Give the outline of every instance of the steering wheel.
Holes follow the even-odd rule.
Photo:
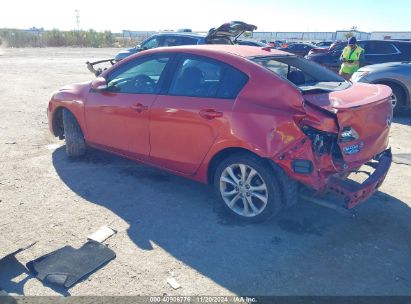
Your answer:
[[[155,81],[145,74],[138,74],[140,75],[136,75],[133,79],[133,84],[135,88],[139,91],[149,93],[155,92],[154,91],[156,85]]]

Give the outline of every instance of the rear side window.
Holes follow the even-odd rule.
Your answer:
[[[170,95],[200,97],[231,99],[235,99],[248,80],[248,77],[240,71],[224,63],[206,58],[200,57],[191,57],[187,58],[182,58],[176,70],[169,92]]]
[[[406,55],[411,56],[411,42],[406,42],[402,43],[398,43],[394,45],[402,52],[402,53]],[[410,57],[406,59],[409,60],[411,60],[411,57]]]
[[[365,54],[368,55],[376,55],[393,54],[397,53],[397,51],[395,47],[390,43],[386,42],[378,42],[374,41],[372,42],[367,42],[365,46]]]

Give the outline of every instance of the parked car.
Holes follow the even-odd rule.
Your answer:
[[[287,42],[282,40],[274,40],[276,41],[271,41],[267,43],[269,47],[272,47],[278,49],[282,47],[288,46]]]
[[[339,41],[334,41],[328,48],[326,47],[316,47],[310,50],[306,56],[307,56],[318,53],[326,53],[331,52],[339,45],[343,46],[343,49],[347,44],[346,40],[345,42]]]
[[[316,43],[315,46],[320,48],[324,48],[328,49],[333,43],[333,41],[323,41]]]
[[[280,50],[292,53],[297,55],[303,57],[308,54],[308,53],[311,49],[315,48],[315,46],[310,44],[302,43],[292,43],[294,44],[289,44],[288,46],[284,48],[280,48]]]
[[[376,64],[362,67],[360,70],[353,74],[351,81],[378,84],[384,84],[390,87],[392,90],[391,100],[395,114],[400,113],[406,108],[411,109],[411,62],[390,62],[390,63]]]
[[[238,40],[237,39],[236,44],[240,45],[244,45],[260,47],[267,47],[267,44],[261,42],[250,40]]]
[[[363,40],[356,43],[364,49],[365,65],[369,65],[381,63],[403,61],[411,61],[411,42],[384,40]],[[341,63],[339,59],[343,50],[347,43],[339,43],[333,50],[323,53],[312,53],[307,55],[306,58],[321,64],[335,71],[339,70]]]
[[[240,219],[253,222],[267,219],[284,208],[297,202],[299,182],[319,193],[328,189],[344,196],[345,208],[352,208],[373,194],[382,183],[391,163],[391,152],[387,149],[392,110],[390,100],[391,90],[385,85],[352,84],[329,70],[305,59],[282,51],[234,45],[203,45],[152,49],[131,56],[113,65],[93,81],[74,84],[63,88],[53,94],[48,106],[48,121],[52,135],[65,138],[68,157],[77,157],[86,153],[86,147],[93,147],[158,167],[200,182],[213,184],[224,208]],[[362,185],[346,179],[349,173],[357,170],[364,163],[376,169]]]
[[[253,25],[238,21],[231,21],[233,22],[226,23],[217,28],[210,29],[207,35],[189,32],[180,32],[162,33],[156,34],[143,41],[142,44],[135,47],[120,52],[114,57],[115,61],[119,61],[135,53],[145,50],[160,47],[164,47],[184,45],[216,44],[235,44],[238,37],[240,37],[245,31],[253,31],[258,28]]]

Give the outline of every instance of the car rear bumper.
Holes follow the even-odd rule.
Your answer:
[[[392,156],[391,149],[389,148],[378,155],[375,161],[371,161],[365,164],[366,165],[375,169],[364,182],[360,183],[354,181],[347,178],[331,177],[325,188],[334,192],[340,195],[344,196],[344,201],[347,209],[350,209],[369,198],[372,194],[376,192],[384,180],[392,162]]]

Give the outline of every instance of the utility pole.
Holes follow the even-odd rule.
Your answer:
[[[76,15],[74,16],[76,17],[77,31],[80,31],[80,12],[77,8],[77,10],[75,10]]]

